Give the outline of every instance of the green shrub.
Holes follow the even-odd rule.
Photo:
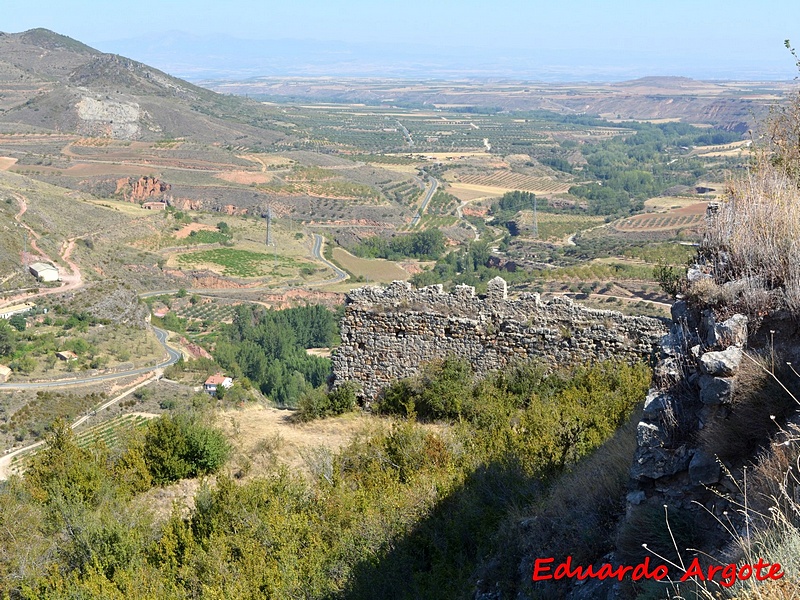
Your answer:
[[[332,414],[342,414],[350,411],[354,409],[356,405],[358,386],[353,382],[347,382],[335,388],[328,394],[328,398],[330,406],[330,410]]]
[[[144,459],[155,483],[162,484],[181,479],[216,472],[223,466],[229,454],[230,449],[223,435],[216,429],[202,425],[183,415],[170,416],[166,415],[149,422],[145,436],[143,450]]]

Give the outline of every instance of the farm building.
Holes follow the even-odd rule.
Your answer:
[[[50,263],[37,262],[29,265],[29,272],[42,282],[50,282],[59,281],[60,277],[57,268]]]
[[[12,372],[10,368],[4,365],[0,365],[0,382],[6,382],[10,376],[11,372]]]
[[[166,202],[155,201],[151,202],[146,202],[142,204],[142,207],[149,210],[165,210],[167,206]]]
[[[63,351],[59,352],[56,352],[56,357],[61,360],[66,361],[72,361],[77,360],[77,356],[74,352],[70,351]]]
[[[30,302],[10,306],[0,309],[0,318],[5,319],[9,319],[14,316],[19,314],[23,314],[30,311],[34,309],[36,305]]]
[[[212,395],[216,395],[218,387],[220,386],[228,390],[233,384],[232,378],[225,376],[219,373],[208,377],[204,384],[204,391]]]

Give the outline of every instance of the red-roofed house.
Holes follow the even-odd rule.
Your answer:
[[[218,373],[208,377],[204,384],[204,390],[211,395],[216,395],[218,386],[228,389],[232,387],[233,383],[233,378],[227,377],[220,373]]]

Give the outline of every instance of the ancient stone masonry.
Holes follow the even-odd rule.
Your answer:
[[[526,294],[516,299],[508,299],[506,282],[498,277],[489,282],[486,297],[476,296],[473,286],[458,286],[450,293],[444,293],[441,284],[414,290],[407,282],[394,282],[387,288],[370,286],[351,291],[347,297],[345,314],[341,326],[342,345],[333,354],[334,385],[349,380],[360,384],[365,402],[370,402],[392,381],[415,374],[423,362],[450,356],[467,359],[479,375],[501,368],[513,362],[538,357],[553,365],[609,359],[637,360],[649,357],[666,330],[661,321],[652,318],[623,316],[620,312],[589,309],[564,298],[542,301],[538,294]]]
[[[654,373],[653,384],[645,400],[643,416],[637,427],[638,445],[631,470],[631,490],[627,497],[629,513],[644,502],[657,506],[667,505],[681,511],[708,510],[719,517],[725,511],[736,512],[737,505],[722,499],[736,488],[727,488],[718,458],[704,451],[695,434],[715,420],[725,419],[730,412],[731,399],[736,387],[736,375],[743,360],[743,351],[748,339],[748,318],[739,313],[718,324],[711,309],[690,311],[684,300],[675,303],[672,308],[673,322],[669,333],[661,340],[659,358]]]

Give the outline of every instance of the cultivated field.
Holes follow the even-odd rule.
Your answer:
[[[703,202],[661,213],[646,213],[627,218],[615,222],[610,226],[618,232],[632,232],[665,231],[698,227],[703,223],[706,210],[708,204]]]
[[[487,188],[507,191],[512,190],[528,191],[543,195],[567,192],[573,183],[551,180],[553,179],[540,178],[510,171],[497,170],[489,174],[479,175],[454,175],[454,183],[461,183],[463,188],[478,191],[482,191]]]
[[[410,274],[394,262],[382,259],[364,259],[353,255],[341,248],[333,248],[333,259],[356,277],[361,277],[368,282],[384,283],[396,280],[406,280],[410,278]]]

